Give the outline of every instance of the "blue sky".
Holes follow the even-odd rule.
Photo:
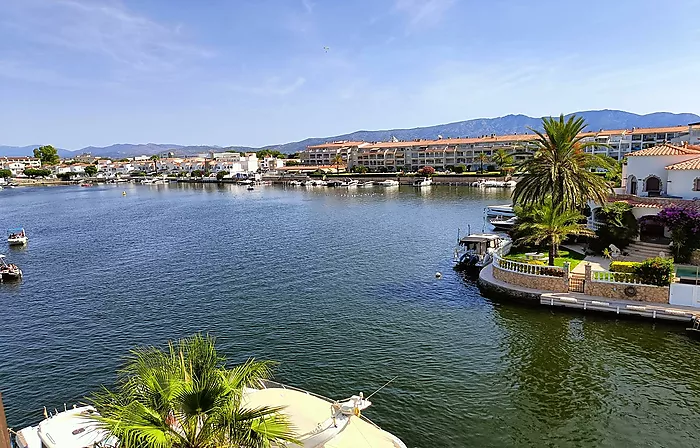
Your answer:
[[[118,143],[163,143],[259,146],[368,129],[406,128],[515,113],[539,116],[579,110],[610,108],[642,113],[661,111],[700,113],[700,60],[697,56],[700,40],[700,0],[590,0],[586,2],[502,0],[199,0],[0,0],[0,145],[50,144],[69,149]]]

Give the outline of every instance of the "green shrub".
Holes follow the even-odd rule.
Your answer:
[[[635,270],[635,274],[642,283],[660,286],[668,286],[673,279],[674,273],[674,266],[672,260],[659,257],[644,260]]]
[[[637,262],[614,261],[610,263],[609,271],[612,272],[626,273],[635,274],[638,267],[641,264]]]
[[[461,165],[461,164],[455,166],[453,171],[458,174],[464,173],[466,169],[465,165]]]

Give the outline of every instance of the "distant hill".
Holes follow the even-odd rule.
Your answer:
[[[311,138],[296,142],[269,146],[265,148],[278,150],[285,153],[293,153],[301,150],[308,146],[336,140],[370,141],[387,141],[394,137],[400,140],[429,139],[436,139],[439,134],[445,138],[452,137],[475,137],[492,134],[502,135],[527,132],[528,128],[541,129],[541,118],[536,118],[523,115],[508,115],[503,117],[487,119],[476,119],[440,125],[419,128],[372,131],[357,131],[352,133],[336,136],[323,138]],[[690,123],[700,121],[700,116],[690,113],[682,113],[678,114],[663,112],[641,115],[614,110],[576,112],[575,115],[584,117],[588,125],[587,129],[593,131],[601,129],[630,129],[634,127],[656,127],[686,125]]]
[[[286,153],[293,153],[304,149],[309,145],[339,140],[382,141],[387,141],[394,137],[400,140],[427,139],[435,139],[439,135],[446,137],[475,137],[494,133],[500,135],[527,132],[529,127],[539,129],[542,119],[523,115],[508,115],[503,117],[476,119],[420,128],[370,131],[363,130],[347,134],[328,137],[306,139],[301,141],[255,148],[240,146],[186,146],[174,144],[116,144],[105,147],[86,147],[75,151],[59,150],[60,157],[69,157],[87,152],[100,157],[121,158],[170,152],[180,156],[215,151],[233,150],[242,152],[263,149],[271,149]],[[642,115],[616,110],[579,111],[574,114],[584,117],[591,131],[602,129],[630,129],[634,127],[656,127],[684,125],[694,122],[700,122],[700,116],[690,113],[676,113],[660,112]],[[31,155],[33,149],[40,145],[31,145],[22,147],[0,146],[0,156],[12,156]]]

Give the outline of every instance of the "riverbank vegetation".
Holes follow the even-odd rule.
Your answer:
[[[266,447],[296,442],[290,423],[277,407],[249,408],[245,406],[243,392],[245,387],[257,387],[259,381],[271,377],[273,362],[250,360],[233,367],[227,367],[225,358],[216,351],[214,338],[200,335],[169,343],[166,350],[150,347],[133,350],[120,374],[117,385],[111,389],[105,388],[88,399],[101,415],[94,418],[100,426],[119,440],[119,446],[163,448]]]

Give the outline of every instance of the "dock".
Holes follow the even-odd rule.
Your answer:
[[[700,309],[667,304],[660,304],[647,302],[620,300],[615,300],[573,293],[543,293],[540,297],[540,305],[552,307],[560,307],[593,312],[609,313],[613,314],[682,322],[687,324],[700,314]]]
[[[575,310],[586,313],[597,313],[606,314],[612,317],[622,316],[637,317],[655,320],[660,320],[688,325],[700,319],[700,308],[696,308],[665,303],[661,303],[614,299],[592,296],[573,292],[561,293],[532,289],[503,282],[493,277],[492,266],[488,265],[479,273],[479,287],[486,295],[493,294],[497,296],[505,295],[511,298],[547,307]]]

